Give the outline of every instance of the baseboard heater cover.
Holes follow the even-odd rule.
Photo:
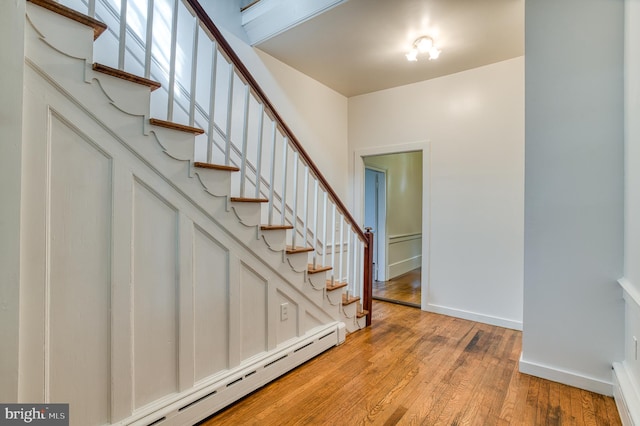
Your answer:
[[[185,424],[193,424],[203,420],[235,401],[267,384],[287,372],[309,360],[332,347],[342,343],[340,339],[341,331],[344,327],[343,323],[337,322],[321,328],[309,335],[286,346],[258,357],[227,373],[222,377],[218,376],[210,382],[201,383],[187,395],[171,401],[164,400],[146,408],[142,411],[123,421],[114,424],[132,426],[181,426]]]

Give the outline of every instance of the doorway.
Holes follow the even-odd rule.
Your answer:
[[[403,152],[369,156],[363,157],[364,169],[364,224],[371,228],[374,235],[373,260],[373,298],[416,307],[421,307],[422,225],[422,151],[417,151]]]
[[[371,231],[374,235],[373,260],[373,281],[385,281],[387,276],[385,267],[386,263],[386,249],[384,243],[386,239],[386,171],[368,166],[365,169],[365,216],[364,223],[366,228],[371,228]]]

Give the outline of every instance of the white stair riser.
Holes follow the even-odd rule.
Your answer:
[[[299,272],[303,272],[307,270],[308,264],[308,259],[309,255],[308,252],[302,252],[300,253],[296,253],[286,254],[286,259],[291,268],[295,271]]]
[[[264,241],[271,250],[278,251],[283,251],[286,247],[286,230],[282,229],[277,229],[273,230],[261,230],[261,236]]]
[[[195,168],[193,172],[204,188],[209,194],[221,197],[225,197],[230,195],[230,190],[231,174],[232,172],[224,170],[219,170],[200,168]]]
[[[156,126],[149,125],[149,133],[154,136],[167,155],[177,160],[188,161],[192,161],[194,157],[194,143],[193,136],[183,132],[167,129],[161,129]]]
[[[322,289],[326,288],[327,274],[327,272],[318,272],[320,273],[309,274],[307,275],[308,279],[309,282],[311,286],[317,289]]]
[[[141,84],[132,84],[128,87],[122,86],[122,79],[96,71],[91,68],[87,73],[87,80],[91,82],[95,79],[110,101],[119,109],[127,114],[140,116],[149,117],[149,109],[151,94],[149,87]],[[88,61],[86,65],[91,65]]]
[[[258,226],[260,223],[260,218],[262,206],[262,203],[250,202],[235,202],[231,201],[230,204],[232,210],[235,214],[240,222],[246,226]]]

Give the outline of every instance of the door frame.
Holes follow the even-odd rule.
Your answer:
[[[430,162],[431,154],[431,143],[427,140],[366,148],[354,150],[353,159],[353,165],[354,175],[352,192],[354,197],[355,214],[360,223],[364,223],[364,201],[365,167],[363,157],[378,155],[412,152],[422,151],[422,185],[423,189],[422,206],[422,233],[421,280],[421,309],[425,311],[428,306],[428,295],[430,276],[430,203],[431,188],[430,184],[431,166]]]
[[[378,274],[377,278],[383,278],[377,281],[386,281],[389,275],[387,256],[388,249],[387,244],[386,216],[387,212],[386,200],[387,176],[387,170],[372,166],[365,166],[365,171],[368,169],[380,173],[384,176],[383,181],[383,189],[377,193],[382,192],[382,197],[378,197],[378,220],[376,225],[377,235],[374,235],[374,244],[376,245],[378,257]],[[363,224],[364,222],[365,214],[363,210]],[[365,198],[363,196],[363,204]]]

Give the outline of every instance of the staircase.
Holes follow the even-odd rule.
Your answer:
[[[94,62],[94,42],[110,31],[100,20],[50,0],[29,0],[26,19],[23,162],[30,167],[23,179],[22,246],[28,260],[21,278],[21,402],[69,403],[71,425],[191,425],[344,340],[346,334],[365,327],[370,318],[371,234],[362,231],[243,66],[235,63],[232,52],[196,1],[174,2],[173,15],[162,17],[174,22],[168,57],[154,57],[151,38],[128,45],[123,40],[135,37],[135,25],[120,16],[117,45],[105,49],[118,56],[119,67]],[[194,24],[190,78],[181,79],[177,58],[180,45],[177,24],[187,14]],[[210,82],[202,99],[198,93],[202,65],[196,53],[208,42]],[[133,56],[144,76],[124,70],[124,60]],[[113,18],[114,9],[93,1],[87,5],[91,15],[102,8]],[[168,71],[159,65],[167,58]],[[147,36],[154,26],[147,21]]]

